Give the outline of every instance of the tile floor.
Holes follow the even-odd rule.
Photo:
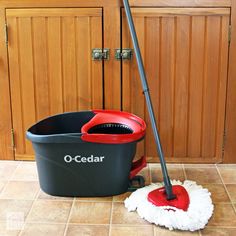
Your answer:
[[[215,212],[208,225],[204,230],[192,233],[188,232],[170,231],[153,225],[139,218],[136,213],[128,213],[123,204],[123,200],[130,194],[126,193],[118,196],[101,198],[63,198],[49,196],[40,190],[37,177],[36,167],[34,162],[23,162],[0,161],[0,236],[81,236],[79,235],[98,236],[135,236],[196,235],[236,235],[236,165],[188,165],[176,164],[168,165],[170,176],[174,179],[192,179],[196,181],[209,189],[212,194],[213,201],[215,205]],[[145,176],[147,184],[161,180],[160,167],[158,164],[151,164],[140,173]]]

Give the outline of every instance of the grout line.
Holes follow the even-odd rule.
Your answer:
[[[24,198],[13,198],[7,197],[1,198],[0,196],[0,200],[18,200],[27,201],[31,200],[31,201],[35,200],[42,201],[52,201],[65,202],[63,201],[68,202],[73,202],[73,199],[60,199],[54,198],[56,199],[52,198],[51,199],[49,198],[46,199],[42,198],[38,198],[38,189],[37,192],[34,198],[30,199]],[[95,203],[108,203],[113,201],[111,200],[107,201],[91,200],[77,200],[78,202]],[[117,202],[124,202],[121,200],[119,201],[114,201]],[[40,192],[40,187],[39,190]]]
[[[114,205],[113,198],[112,199],[111,207],[110,216],[109,229],[109,234],[107,235],[111,236],[112,224],[112,217]]]
[[[216,165],[216,169],[219,175],[223,185],[228,196],[230,200],[230,202],[234,210],[234,211],[236,215],[236,208],[233,203],[232,199],[226,186],[221,175],[219,170],[217,166]]]
[[[28,217],[32,211],[34,203],[35,203],[38,197],[40,191],[40,187],[33,201],[32,200],[32,204],[28,213],[25,217],[25,220],[23,226],[18,235],[19,236],[21,236],[25,227],[27,220]]]
[[[228,164],[216,163],[215,165],[219,167],[231,168],[235,168],[236,166],[236,164]]]
[[[59,225],[64,225],[67,223],[65,222],[55,222],[47,221],[43,222],[37,221],[29,221],[31,222],[27,222],[27,224],[42,224]],[[152,226],[151,223],[143,224],[141,225],[137,223],[135,224],[129,223],[131,224],[123,224],[119,223],[121,224],[114,224],[114,226],[118,226],[131,227],[133,226],[138,227],[150,227]],[[90,223],[69,223],[70,225],[79,226],[109,226],[109,222],[108,224]],[[212,227],[216,227],[221,228],[219,227],[230,228],[236,228],[236,226],[210,226]],[[6,221],[0,220],[0,223],[6,223]],[[157,227],[159,227],[158,225]],[[208,227],[210,227],[209,225]]]
[[[43,222],[37,221],[30,221],[26,223],[29,224],[43,224],[58,225],[66,225],[66,222],[57,222],[47,221]],[[70,225],[87,226],[94,226],[92,225],[97,226],[109,226],[109,224],[105,224],[93,223],[69,223]],[[0,221],[1,222],[6,222],[4,221]],[[120,224],[121,226],[124,224]]]
[[[23,162],[19,162],[15,169],[8,179],[8,182],[11,181],[16,171],[22,163]]]
[[[231,228],[236,229],[236,226],[226,226],[228,225],[222,226],[216,226],[218,225],[214,226],[210,225],[212,226],[207,226],[207,228],[216,229],[225,229],[223,228],[229,229],[233,229]],[[228,236],[228,235],[227,234],[227,236]]]
[[[102,202],[100,203],[112,202],[113,200],[112,199],[107,201],[103,200],[80,200],[82,199],[79,200],[77,199],[78,202],[82,202],[93,203],[97,203]]]
[[[73,202],[74,199],[64,199],[50,198],[44,198],[46,199],[42,198],[38,198],[39,196],[37,198],[37,200],[42,201],[56,201],[63,202],[64,201],[69,202]]]
[[[182,164],[182,168],[184,175],[185,180],[187,180],[187,174],[186,173],[184,164]]]
[[[65,227],[65,228],[63,236],[66,236],[68,228],[69,221],[71,217],[73,208],[74,208],[75,203],[75,199],[76,199],[74,196],[73,200],[70,211],[68,217]]]
[[[153,183],[152,179],[151,168],[150,164],[148,164],[148,171],[150,179],[150,184],[152,184]]]
[[[215,168],[215,163],[214,165],[208,164],[200,164],[195,163],[191,164],[182,164],[185,168],[189,168],[194,169],[202,168],[207,169],[205,168],[210,169]]]

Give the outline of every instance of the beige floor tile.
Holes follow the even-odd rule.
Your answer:
[[[72,210],[71,216],[69,222],[72,223],[91,224],[109,224],[110,220],[111,206],[112,202],[84,202],[76,201]]]
[[[201,231],[201,235],[206,236],[235,236],[236,234],[236,228],[216,228],[209,227],[205,228],[205,229]]]
[[[231,204],[215,204],[214,207],[215,207],[213,215],[208,224],[208,226],[223,226],[221,227],[227,226],[236,227],[236,215],[234,210]]]
[[[67,231],[66,236],[101,236],[108,236],[109,234],[109,226],[97,225],[69,225]]]
[[[148,222],[140,218],[137,212],[128,212],[128,211],[125,207],[123,203],[119,202],[114,202],[113,205],[112,220],[112,224],[131,224],[138,225],[142,224],[142,225],[146,224],[147,225],[151,225]]]
[[[116,226],[112,225],[111,232],[111,236],[145,236],[153,236],[153,227],[151,226]]]
[[[21,233],[20,236],[62,236],[64,235],[65,225],[63,224],[33,224],[27,223]]]
[[[147,167],[146,167],[140,171],[137,175],[140,175],[144,177],[145,181],[145,185],[149,185],[151,182],[150,173],[148,165]]]
[[[128,197],[131,195],[131,192],[126,192],[126,193],[114,196],[113,197],[113,201],[116,202],[122,202]]]
[[[236,167],[228,166],[230,167],[222,166],[218,166],[219,171],[225,184],[235,184],[236,182]]]
[[[36,181],[38,180],[38,176],[37,172],[36,163],[34,162],[29,162],[23,161],[25,162],[21,162],[14,173],[11,179],[11,180],[32,181]]]
[[[56,223],[64,223],[67,221],[72,204],[73,203],[69,201],[65,201],[45,200],[36,200],[33,205],[32,209],[28,217],[27,218],[27,222],[38,222],[47,223],[51,222]]]
[[[226,187],[230,196],[231,200],[234,202],[236,202],[236,184],[226,184]]]
[[[215,164],[200,164],[194,163],[196,164],[184,164],[184,168],[215,168],[216,167]]]
[[[40,191],[38,197],[38,199],[51,200],[60,200],[73,201],[73,197],[65,197],[53,196],[46,193],[41,190]]]
[[[217,167],[225,167],[236,168],[236,164],[216,164]]]
[[[211,196],[213,203],[221,203],[226,202],[226,203],[228,202],[229,204],[230,200],[226,191],[223,185],[224,184],[203,184],[202,186],[205,188],[207,188],[211,194]]]
[[[5,161],[1,161],[0,164],[0,177],[1,181],[5,180],[9,180],[12,175],[16,169],[20,162]]]
[[[0,235],[3,236],[18,236],[19,232],[21,231],[19,230],[15,230],[14,228],[14,230],[10,228],[8,228],[9,226],[8,227],[7,222],[0,222]]]
[[[187,179],[195,181],[199,184],[210,183],[222,183],[219,175],[216,169],[217,168],[185,168],[185,171]]]
[[[184,173],[183,169],[181,165],[168,165],[168,173],[171,180],[177,180],[184,181],[185,179]],[[154,166],[150,166],[151,172],[151,181],[155,183],[156,182],[162,182],[163,180],[162,172],[161,171],[161,167],[158,165],[152,165]]]
[[[8,216],[15,213],[18,214],[23,214],[25,219],[32,205],[32,201],[30,200],[15,200],[1,199],[0,202],[0,221],[6,221]]]
[[[160,227],[154,226],[154,236],[182,236],[180,235],[187,236],[198,236],[199,234],[199,232],[197,231],[193,232],[185,231],[175,230],[171,231],[163,227]]]
[[[35,198],[39,190],[39,187],[38,182],[34,181],[12,181],[8,182],[4,189],[2,191],[0,195],[0,198],[3,199],[3,198],[8,199],[23,199],[30,200]]]
[[[6,184],[8,182],[6,181],[0,181],[0,194]]]
[[[75,199],[78,201],[84,201],[99,202],[110,202],[112,201],[112,197],[79,197]]]

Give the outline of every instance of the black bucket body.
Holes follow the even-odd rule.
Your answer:
[[[65,113],[50,117],[43,120],[32,126],[27,132],[27,138],[32,141],[35,153],[39,179],[41,189],[48,194],[56,196],[76,196],[87,197],[108,196],[120,194],[126,192],[128,188],[133,159],[135,155],[137,142],[142,139],[144,133],[138,138],[137,133],[135,134],[131,125],[124,124],[124,120],[119,120],[120,113],[114,114],[118,117],[115,123],[113,117],[110,121],[106,116],[96,121],[96,115],[100,112],[88,111],[78,112]],[[134,140],[124,141],[134,133]],[[82,131],[86,125],[88,130],[83,132]],[[146,126],[141,128],[145,131]]]

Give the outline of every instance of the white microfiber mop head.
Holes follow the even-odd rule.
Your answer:
[[[150,185],[137,190],[130,195],[125,201],[125,207],[130,211],[134,211],[136,210],[140,217],[150,222],[160,226],[163,226],[171,230],[176,229],[193,231],[203,229],[208,222],[213,213],[214,207],[212,203],[211,194],[208,190],[199,185],[192,181],[187,180],[183,183],[179,181],[171,181],[173,185],[182,185],[187,191],[189,196],[190,202],[189,206],[187,211],[168,206],[160,207],[157,206],[148,201],[147,197],[148,193],[158,188],[163,187],[163,184],[159,183],[154,183]],[[174,209],[172,210],[166,210],[168,209]]]

